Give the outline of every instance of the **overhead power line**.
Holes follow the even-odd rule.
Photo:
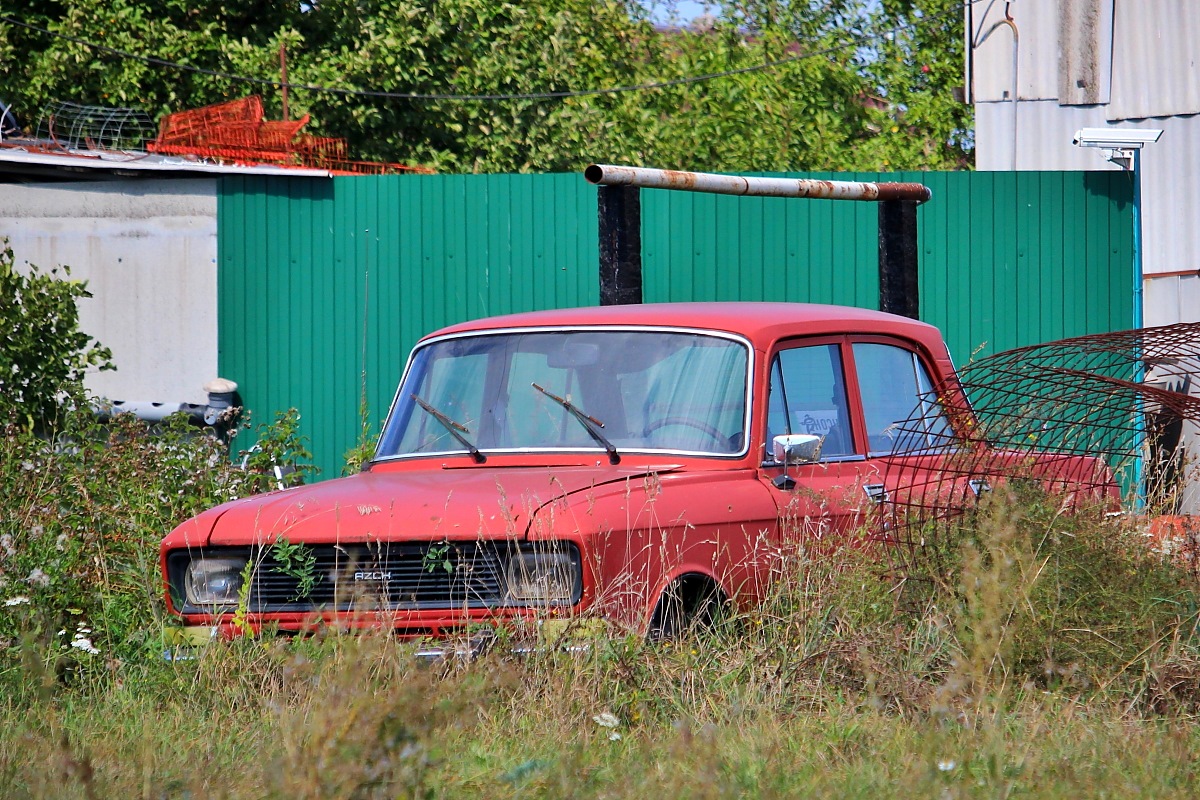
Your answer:
[[[888,31],[862,37],[858,40],[802,53],[776,60],[734,69],[641,84],[602,88],[539,92],[482,94],[420,93],[351,89],[257,78],[209,69],[130,52],[52,30],[16,19],[7,15],[0,15],[0,21],[86,47],[93,50],[153,65],[262,87],[304,91],[348,97],[364,97],[385,99],[465,101],[543,100],[616,94],[661,89],[706,82],[733,76],[769,70],[808,59],[830,55],[852,48],[859,48],[868,43],[917,27],[917,23],[898,26]],[[960,8],[952,8],[946,12],[921,18],[921,22],[931,22],[958,12]],[[965,0],[964,5],[979,3],[985,0]]]

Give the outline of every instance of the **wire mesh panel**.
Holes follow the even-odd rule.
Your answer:
[[[153,138],[156,127],[147,113],[137,109],[81,105],[68,102],[59,102],[44,108],[39,117],[36,134],[37,138],[52,141],[60,147],[71,150],[121,150],[144,151],[148,141]]]
[[[982,496],[1001,487],[1030,487],[1053,498],[1066,510],[1097,503],[1115,509],[1119,500],[1127,510],[1153,515],[1197,512],[1197,440],[1200,436],[1200,322],[1162,327],[1086,336],[1011,350],[974,362],[960,371],[958,385],[940,387],[932,399],[899,426],[894,454],[886,458],[886,484],[893,488],[890,526],[902,560],[928,567],[931,554],[948,543],[954,522],[977,506]]]

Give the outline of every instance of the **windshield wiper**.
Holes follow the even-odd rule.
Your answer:
[[[552,393],[536,383],[532,383],[533,388],[542,394],[558,403],[582,424],[591,437],[606,450],[610,463],[615,465],[620,463],[620,457],[615,447],[604,435],[601,431],[605,424],[599,420],[584,413],[569,401]]]
[[[467,427],[453,420],[437,409],[429,404],[413,392],[410,397],[421,408],[435,418],[470,454],[476,463],[482,463],[486,462],[486,456],[471,442],[462,434],[471,432]]]

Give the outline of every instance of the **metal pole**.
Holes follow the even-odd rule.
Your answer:
[[[1141,203],[1142,199],[1141,184],[1141,148],[1133,150],[1133,184],[1134,196],[1132,210],[1133,218],[1134,263],[1133,272],[1133,328],[1142,329],[1144,322],[1143,283],[1144,285]]]
[[[1143,291],[1143,270],[1141,216],[1141,178],[1140,147],[1133,150],[1133,240],[1134,244],[1133,265],[1133,329],[1141,329],[1144,324]],[[1146,421],[1143,396],[1139,395],[1134,423],[1135,437],[1139,444],[1134,461],[1134,485],[1136,489],[1134,508],[1136,512],[1143,512],[1146,506],[1147,488],[1145,481],[1146,466],[1143,456],[1146,439]],[[1139,348],[1135,381],[1142,384],[1145,380],[1145,363]]]
[[[931,191],[924,185],[917,183],[889,183],[857,182],[780,178],[766,178],[593,164],[585,169],[584,176],[590,183],[606,186],[631,186],[746,196],[800,197],[865,201],[905,200],[923,204],[931,198]]]
[[[642,275],[640,229],[640,195],[637,186],[610,185],[598,188],[598,208],[600,263],[600,305],[637,304],[642,303]]]
[[[918,248],[916,202],[904,200],[887,200],[879,204],[879,310],[897,314],[919,320]]]
[[[286,121],[290,119],[289,112],[288,89],[287,69],[286,52],[285,45],[281,42],[279,53],[281,76],[282,100],[282,119]]]

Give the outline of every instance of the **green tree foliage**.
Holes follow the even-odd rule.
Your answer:
[[[973,165],[973,115],[971,107],[963,102],[963,23],[960,0],[884,0],[875,24],[880,35],[877,57],[867,61],[863,71],[889,104],[879,120],[880,134],[865,141],[860,151],[865,162],[874,161],[889,169],[927,165],[939,169],[966,169]]]
[[[272,116],[281,114],[279,90],[202,72],[186,72],[87,47],[76,40],[263,81],[279,80],[279,46],[286,45],[289,82],[335,89],[345,93],[291,89],[290,115],[312,114],[312,133],[346,137],[357,157],[427,164],[445,172],[564,171],[598,161],[729,171],[766,170],[945,168],[968,164],[970,111],[952,98],[950,88],[961,76],[962,18],[956,0],[825,0],[761,0],[713,5],[718,14],[701,26],[665,30],[651,24],[641,3],[616,0],[532,0],[516,4],[486,0],[339,0],[283,4],[236,0],[215,4],[116,0],[99,10],[88,0],[10,0],[8,16],[56,32],[56,37],[0,20],[0,60],[11,66],[0,80],[0,97],[15,103],[28,122],[50,100],[140,107],[154,115],[261,92]],[[383,98],[351,93],[364,91],[430,95],[507,95],[509,99]],[[649,84],[656,88],[579,94]],[[718,74],[724,77],[692,82],[696,76]]]
[[[57,268],[42,274],[33,264],[22,270],[16,269],[12,251],[5,239],[0,239],[0,421],[21,421],[27,428],[42,429],[56,419],[63,404],[74,405],[84,400],[83,377],[88,368],[112,369],[111,352],[79,329],[77,300],[91,296],[84,282],[58,276]]]
[[[838,26],[834,15],[800,17],[795,19],[757,17],[745,10],[715,21],[710,30],[678,32],[660,39],[645,72],[668,84],[699,74],[736,73],[709,81],[669,85],[653,91],[618,96],[612,123],[601,128],[601,137],[591,150],[602,161],[729,171],[817,169],[842,169],[867,116],[861,101],[865,84],[855,71],[851,32]],[[780,61],[787,62],[768,70],[736,72]],[[802,52],[825,51],[821,57],[797,58]],[[587,97],[580,104],[594,106],[598,103]]]

